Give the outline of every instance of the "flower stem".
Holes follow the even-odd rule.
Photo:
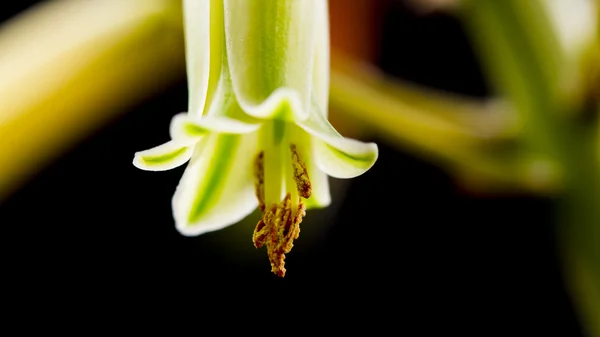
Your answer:
[[[542,0],[466,0],[461,3],[465,20],[497,89],[509,98],[523,119],[524,148],[534,156],[546,157],[560,165],[562,176],[561,182],[563,187],[557,201],[559,215],[557,231],[557,240],[561,248],[565,277],[570,286],[571,294],[589,336],[600,336],[600,213],[597,208],[600,203],[600,166],[598,162],[597,125],[587,121],[566,118],[580,114],[568,113],[569,106],[558,90],[560,79],[557,71],[563,64],[560,50]]]

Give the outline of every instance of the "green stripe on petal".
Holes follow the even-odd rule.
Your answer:
[[[222,74],[222,69],[226,61],[224,56],[225,52],[224,12],[223,4],[223,0],[210,0],[210,67],[207,86],[206,102],[205,102],[203,114],[207,113],[216,94],[217,89],[219,85]]]
[[[179,142],[171,141],[153,148],[135,153],[133,165],[143,170],[154,171],[164,171],[183,165],[190,159],[192,152],[191,148]]]
[[[189,97],[188,110],[191,115],[201,115],[203,112],[208,90],[210,67],[210,28],[211,8],[209,0],[184,0],[183,5],[184,20],[187,76],[189,91]]]
[[[306,118],[298,93],[287,88],[279,88],[272,93],[267,99],[257,106],[248,105],[243,108],[245,113],[250,116],[257,119],[275,119],[292,121],[298,118]]]
[[[376,144],[372,143],[365,143],[353,139],[345,138],[338,133],[324,116],[320,112],[314,103],[309,116],[306,120],[297,120],[296,124],[307,132],[313,136],[313,145],[316,164],[323,171],[332,177],[341,178],[352,178],[361,175],[373,166],[378,157],[378,148]]]
[[[343,141],[338,141],[334,142],[330,140],[330,144],[324,141],[316,144],[315,147],[317,163],[322,170],[331,176],[338,178],[352,178],[361,175],[372,167],[376,161],[378,156],[378,149],[375,143],[365,143],[351,139],[343,139]],[[331,144],[336,142],[335,146]]]
[[[220,229],[240,221],[257,207],[257,202],[254,192],[253,161],[256,154],[257,132],[244,135],[224,135],[212,134],[206,137],[202,138],[178,186],[172,202],[173,211],[177,229],[184,235],[192,236]]]
[[[270,109],[256,109],[278,89],[282,88],[295,93],[299,112],[306,111],[310,105],[316,32],[315,13],[321,0],[262,0],[258,1],[238,0],[225,0],[225,21],[226,45],[234,92],[243,110],[252,115],[254,111],[263,112]]]
[[[208,115],[201,118],[183,113],[175,116],[172,120],[170,128],[171,137],[176,140],[186,143],[193,143],[198,141],[200,137],[204,136],[212,132],[226,134],[242,134],[255,131],[259,128],[261,124],[257,123],[252,124],[243,122],[223,116],[218,116]]]
[[[337,140],[331,139],[325,140],[324,136],[321,141],[315,142],[314,149],[315,153],[316,163],[321,170],[331,176],[337,178],[352,178],[361,175],[371,168],[377,160],[378,154],[378,149],[376,144],[372,143],[365,143],[355,140],[346,138]]]

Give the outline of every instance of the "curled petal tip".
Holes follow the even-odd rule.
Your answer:
[[[196,143],[201,137],[210,133],[235,134],[246,134],[257,130],[261,124],[257,123],[247,123],[231,118],[223,116],[205,116],[199,117],[191,116],[185,113],[182,113],[175,116],[172,120],[170,127],[170,134],[172,138],[183,143]]]
[[[190,147],[174,141],[169,141],[169,142],[147,150],[135,153],[133,161],[134,166],[140,169],[148,171],[163,171],[173,169],[186,163],[191,157],[193,151]]]

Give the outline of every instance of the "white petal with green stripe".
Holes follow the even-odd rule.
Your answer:
[[[297,120],[297,125],[313,136],[313,148],[316,164],[320,169],[332,177],[341,178],[352,178],[361,175],[373,166],[378,157],[378,148],[376,144],[372,143],[366,143],[341,136],[320,112],[316,104],[313,104],[313,108],[308,119],[301,121]]]
[[[302,105],[300,101],[300,97],[296,91],[286,88],[279,88],[272,93],[265,101],[258,105],[245,105],[243,112],[252,118],[257,119],[278,119],[282,120],[293,121],[295,117],[304,118]]]
[[[317,163],[319,168],[329,175],[336,178],[352,178],[361,175],[371,168],[377,160],[378,154],[378,149],[375,143],[364,143],[353,139],[343,138],[323,137],[321,142],[316,142],[314,149]]]
[[[307,208],[320,208],[327,207],[331,202],[331,197],[329,189],[328,175],[319,169],[316,163],[315,151],[312,151],[313,143],[319,140],[313,139],[311,135],[301,130],[300,128],[294,127],[293,130],[296,129],[299,131],[294,131],[293,141],[297,146],[296,148],[300,157],[305,164],[311,185],[311,194],[310,198],[303,200]]]
[[[177,229],[184,235],[192,236],[220,229],[240,221],[257,207],[257,202],[254,189],[253,164],[254,159],[257,154],[257,132],[244,135],[235,135],[213,134],[202,138],[198,144],[192,159],[188,165],[173,197],[172,204]]]
[[[192,154],[192,149],[181,142],[169,141],[169,142],[147,150],[135,153],[133,162],[134,166],[143,170],[154,171],[165,171],[185,164],[190,158]]]
[[[210,40],[210,28],[211,10],[210,1],[206,0],[184,0],[183,5],[184,21],[187,76],[189,91],[189,95],[188,112],[193,115],[202,115],[207,95],[210,69],[210,53],[211,49]]]
[[[262,125],[258,123],[251,124],[242,122],[238,120],[223,116],[218,116],[208,115],[203,117],[190,115],[182,113],[175,116],[172,120],[170,128],[170,133],[172,138],[187,144],[192,144],[196,142],[202,137],[210,133],[210,132],[228,134],[242,134],[255,131]]]
[[[272,104],[278,104],[282,100],[287,100],[298,106],[297,113],[307,112],[310,103],[315,45],[315,12],[323,0],[262,0],[258,1],[238,0],[225,0],[225,21],[226,45],[234,92],[243,110],[247,113],[255,116],[274,111],[268,108],[258,108],[272,96]]]

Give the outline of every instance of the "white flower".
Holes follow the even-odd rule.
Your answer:
[[[327,175],[338,178],[351,178],[366,172],[375,162],[378,155],[377,146],[342,137],[327,121],[329,75],[329,41],[327,0],[184,0],[187,69],[190,99],[188,112],[174,116],[170,127],[171,141],[152,149],[136,153],[133,164],[139,168],[158,171],[170,169],[190,161],[175,193],[172,204],[177,229],[184,235],[197,235],[225,227],[241,220],[259,206],[264,214],[255,231],[253,239],[256,246],[266,245],[273,272],[281,276],[285,274],[284,259],[299,231],[299,225],[307,207],[323,207],[331,203]]]

